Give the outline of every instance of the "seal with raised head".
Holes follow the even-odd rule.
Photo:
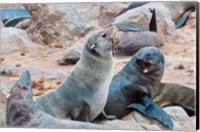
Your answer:
[[[166,126],[172,129],[173,124],[170,118],[161,107],[153,102],[152,99],[159,91],[160,82],[164,69],[164,56],[162,52],[158,48],[154,47],[145,47],[138,51],[121,71],[115,76],[113,78],[109,88],[109,93],[107,102],[104,110],[106,114],[116,116],[117,118],[121,118],[130,113],[133,109],[138,111],[143,114],[149,117],[157,120]]]
[[[39,110],[36,106],[32,98],[32,83],[30,79],[30,73],[26,70],[21,76],[20,78],[12,88],[10,95],[7,100],[6,115],[7,120],[6,120],[8,128],[9,127],[23,127],[46,128],[64,128],[79,129],[83,128],[92,129],[109,129],[109,127],[101,125],[99,125],[87,122],[73,121],[56,118],[50,115]]]
[[[81,57],[77,64],[74,67],[70,74],[63,82],[60,86],[51,92],[41,96],[36,99],[36,104],[39,109],[45,112],[58,118],[71,118],[72,120],[87,121],[91,121],[97,117],[102,111],[105,106],[107,99],[109,86],[113,76],[113,63],[112,48],[119,42],[120,38],[116,35],[118,29],[113,26],[111,26],[99,31],[94,32],[86,41],[84,47],[82,51]]]

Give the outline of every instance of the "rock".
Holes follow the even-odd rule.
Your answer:
[[[4,28],[4,25],[2,21],[0,21],[0,29]]]
[[[29,26],[31,22],[31,20],[30,19],[26,19],[22,21],[21,21],[18,23],[17,24],[15,27],[15,28],[22,29],[27,29]]]
[[[125,121],[116,119],[115,120],[109,121],[104,121],[103,124],[112,128],[114,128],[118,130],[120,129],[124,130],[125,129],[131,130],[129,129],[134,130],[142,130],[143,129],[137,122],[130,120]]]
[[[165,107],[164,109],[171,117],[172,118],[176,121],[186,121],[190,118],[189,117],[183,108],[182,108],[178,106],[171,106],[169,107]]]
[[[61,4],[25,4],[26,9],[31,13],[31,23],[29,29],[28,27],[28,32],[34,42],[41,43],[48,45],[55,43],[57,43],[63,46],[67,46],[69,47],[78,40],[79,40],[85,36],[85,35],[91,31],[95,30],[110,23],[114,21],[116,14],[120,12],[124,7],[120,6],[120,4],[116,3],[78,3],[80,4],[72,3],[63,3]]]
[[[180,70],[186,69],[185,68],[183,64],[179,64],[179,65],[174,68]]]
[[[172,130],[183,130],[179,122],[176,121],[172,119],[174,126]]]
[[[80,58],[83,47],[83,44],[79,44],[75,45],[65,51],[60,57],[57,61],[58,64],[63,65],[76,64],[76,63]]]
[[[16,51],[31,52],[35,52],[35,51],[43,49],[43,47],[31,41],[26,32],[26,31],[14,28],[2,28],[1,30],[1,34],[4,34],[1,37],[1,52],[2,54],[6,54]]]
[[[133,119],[137,122],[141,124],[159,124],[156,120],[149,118],[136,111],[133,111],[127,115],[124,117],[123,116],[123,121],[125,118],[125,120],[129,119]]]
[[[156,125],[152,124],[147,124],[141,123],[140,125],[147,130],[152,130],[156,131],[163,130]]]
[[[0,88],[0,108],[3,107],[1,106],[6,104],[6,96],[5,95],[1,90]]]
[[[187,131],[191,130],[189,131],[194,130],[192,131],[196,130],[196,122],[197,124],[196,119],[197,118],[195,115],[194,117],[190,117],[190,119],[185,122],[183,126],[183,130],[186,130],[184,131],[189,130]]]
[[[4,108],[0,108],[0,128],[8,126],[6,124],[6,109]]]
[[[14,77],[19,75],[20,71],[20,69],[16,67],[9,66],[7,67],[1,67],[0,72],[1,75],[4,76],[9,76]]]
[[[127,120],[127,121],[131,120],[134,121],[134,125],[136,123],[138,123],[142,129],[151,130],[167,130],[168,128],[162,125],[162,124],[155,120],[145,116],[140,113],[136,111],[133,111],[127,115],[121,119],[123,120]]]

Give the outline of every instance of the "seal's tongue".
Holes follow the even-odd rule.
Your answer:
[[[148,73],[149,72],[150,64],[145,62],[142,62],[143,73]]]
[[[145,67],[143,70],[144,73],[148,73],[149,69],[148,67]]]
[[[150,68],[150,63],[142,61],[143,60],[138,60],[137,62],[138,64],[141,68],[143,72],[144,73],[148,73]]]

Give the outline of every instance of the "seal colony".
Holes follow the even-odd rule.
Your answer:
[[[113,115],[118,118],[122,118],[133,110],[137,110],[148,117],[153,118],[157,120],[169,128],[172,128],[173,126],[172,120],[170,118],[161,107],[153,102],[152,99],[159,91],[160,82],[164,69],[164,56],[162,52],[158,48],[154,47],[145,47],[140,50],[135,54],[134,54],[132,58],[124,68],[115,76],[113,78],[109,88],[109,93],[107,102],[104,110],[106,114]]]
[[[120,38],[116,36],[117,30],[114,26],[110,26],[105,29],[94,32],[86,41],[84,47],[82,51],[81,58],[75,66],[70,74],[59,87],[47,94],[43,95],[39,97],[35,100],[37,107],[42,111],[58,118],[64,119],[69,118],[73,120],[86,121],[92,121],[102,112],[107,100],[109,86],[113,76],[113,62],[112,49],[120,40]]]
[[[23,127],[30,128],[28,127],[41,128],[64,128],[79,129],[83,128],[88,129],[109,129],[108,127],[101,125],[97,125],[92,123],[76,121],[70,121],[56,118],[39,110],[38,109],[33,101],[32,96],[32,84],[30,78],[30,73],[26,70],[21,76],[20,78],[12,88],[10,95],[7,100],[6,114],[7,118],[7,126],[10,127]]]

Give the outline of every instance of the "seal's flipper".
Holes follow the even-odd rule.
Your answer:
[[[16,83],[18,86],[22,88],[23,87],[28,86],[32,87],[32,84],[30,78],[30,73],[27,71],[25,71],[20,77],[18,81]]]
[[[176,23],[176,29],[183,27],[186,23],[189,18],[190,14],[194,11],[194,9],[190,9],[190,10],[182,14],[178,21]]]
[[[143,32],[147,30],[141,26],[136,24],[132,22],[122,22],[120,23],[116,23],[115,25],[118,29],[119,30],[125,32],[131,32],[129,31],[138,32]]]
[[[143,102],[144,100],[143,104],[141,103],[135,103],[131,104],[126,108],[130,109],[133,109],[137,110],[143,114],[158,121],[167,127],[171,129],[172,127],[173,129],[173,123],[168,114],[158,105],[152,101],[149,97],[145,96],[144,95]]]
[[[157,28],[156,17],[156,12],[154,8],[152,9],[153,8],[149,8],[149,10],[152,14],[152,15],[149,25],[149,31],[157,32]]]

